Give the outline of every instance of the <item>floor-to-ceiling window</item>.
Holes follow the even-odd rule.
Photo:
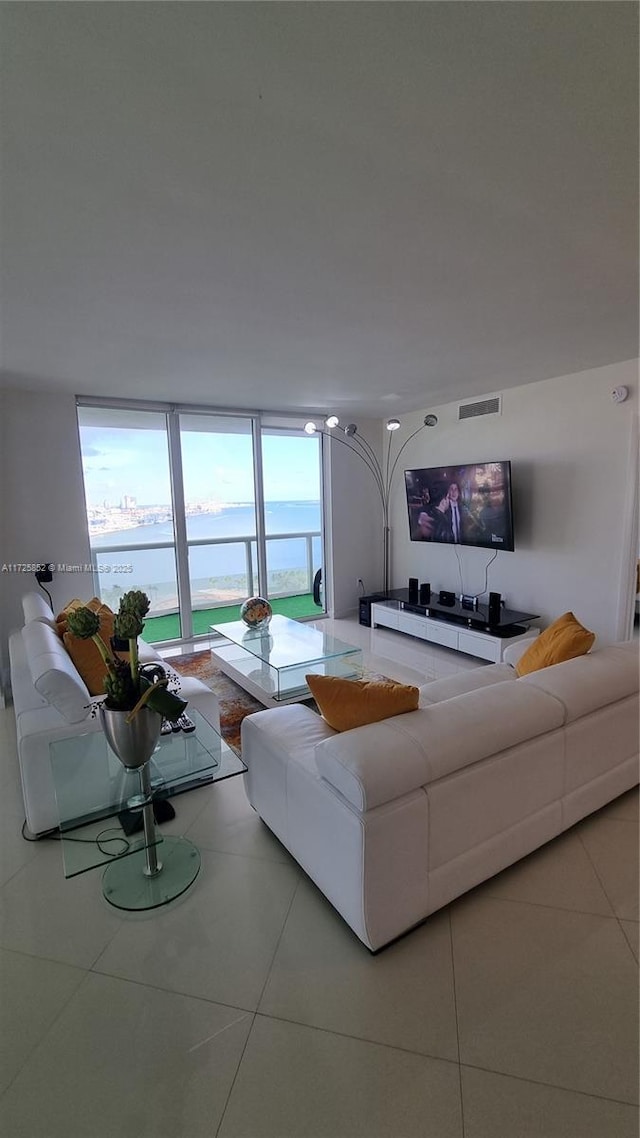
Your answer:
[[[205,633],[212,622],[211,609],[233,607],[258,591],[257,534],[255,480],[253,452],[253,425],[251,419],[187,413],[179,417],[189,590],[194,634]]]
[[[322,566],[322,508],[320,436],[273,428],[261,431],[263,496],[265,505],[265,536],[267,587],[270,598],[296,593],[307,595],[312,592],[314,576]]]
[[[258,592],[270,599],[275,610],[295,617],[316,616],[320,611],[313,596],[313,580],[323,560],[321,439],[304,435],[298,427],[265,426],[254,416],[161,408],[148,409],[81,404],[78,411],[89,532],[94,562],[99,566],[97,589],[112,608],[126,588],[139,587],[148,593],[151,603],[145,635],[156,642],[206,634],[210,624],[237,618],[242,600]]]
[[[150,618],[172,613],[174,636],[181,636],[176,547],[167,419],[163,412],[85,406],[79,407],[79,426],[90,542],[94,564],[98,566],[97,587],[102,598],[112,607],[117,608],[119,597],[130,588],[140,588],[148,594],[151,603]]]

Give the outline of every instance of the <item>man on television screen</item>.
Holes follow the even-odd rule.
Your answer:
[[[505,489],[502,483],[494,482],[484,489],[484,497],[485,501],[480,511],[479,518],[483,533],[483,539],[489,544],[499,546],[505,542],[507,523],[505,504]]]
[[[455,543],[460,543],[463,536],[463,517],[466,522],[466,509],[463,505],[460,495],[460,489],[457,482],[452,481],[449,486],[447,495],[448,505],[447,515],[448,521],[448,527],[451,535],[449,540]]]

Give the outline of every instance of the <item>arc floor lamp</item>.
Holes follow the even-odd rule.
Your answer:
[[[425,415],[423,423],[405,439],[392,461],[392,445],[395,432],[402,426],[397,418],[389,418],[385,424],[388,435],[386,450],[381,463],[372,447],[355,423],[350,423],[345,427],[341,427],[337,416],[332,414],[325,419],[323,426],[319,426],[313,421],[306,422],[304,429],[307,434],[322,433],[328,435],[332,440],[348,447],[349,450],[365,463],[373,476],[382,506],[383,530],[383,588],[385,593],[389,592],[390,578],[390,536],[389,515],[390,495],[393,478],[399,460],[408,443],[424,428],[436,426],[438,421],[437,416],[433,414]]]

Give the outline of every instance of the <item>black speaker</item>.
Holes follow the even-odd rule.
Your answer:
[[[418,599],[418,589],[419,583],[417,578],[410,577],[408,582],[409,602],[416,602]]]
[[[454,592],[444,590],[440,590],[439,597],[439,604],[447,606],[454,606],[456,602],[456,598]]]
[[[489,620],[489,624],[499,624],[501,613],[501,594],[497,592],[490,592],[489,595],[488,616]]]
[[[386,599],[386,593],[380,592],[371,595],[359,597],[359,623],[367,627],[371,627],[371,605],[376,601]]]
[[[429,603],[431,596],[431,592],[430,583],[421,583],[420,586],[419,597],[420,603],[425,605]]]

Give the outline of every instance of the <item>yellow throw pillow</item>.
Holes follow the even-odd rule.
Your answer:
[[[515,666],[516,674],[520,677],[540,669],[586,654],[595,642],[595,634],[582,626],[572,612],[566,612],[541,633],[525,652]]]
[[[99,695],[105,692],[105,679],[107,670],[101,656],[99,649],[92,639],[83,639],[66,630],[63,635],[63,642],[78,672],[85,683],[91,695]],[[102,611],[103,606],[98,602],[100,606],[98,613],[100,623],[99,628],[99,633],[108,650],[114,627],[114,615],[109,609]]]
[[[335,731],[344,731],[418,709],[419,688],[390,681],[384,682],[369,680],[356,681],[334,677],[309,674],[305,678],[323,718]]]

